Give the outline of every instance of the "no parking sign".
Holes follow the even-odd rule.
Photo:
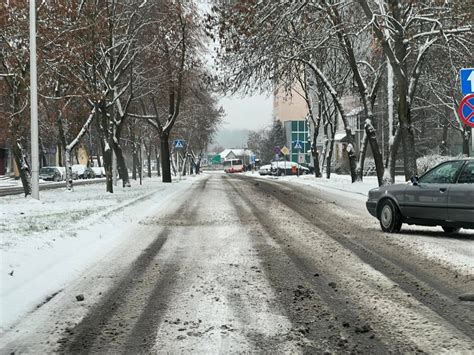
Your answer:
[[[459,115],[464,123],[470,127],[474,127],[474,94],[469,94],[463,98],[459,106]]]

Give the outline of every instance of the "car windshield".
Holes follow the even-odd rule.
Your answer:
[[[454,183],[458,172],[464,162],[462,161],[450,161],[452,162],[447,162],[435,168],[428,172],[419,179],[420,183],[443,184],[447,184]]]
[[[50,168],[44,167],[40,169],[40,174],[54,174],[54,168]]]

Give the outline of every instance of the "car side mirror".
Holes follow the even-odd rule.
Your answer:
[[[410,180],[413,185],[413,186],[417,186],[419,183],[419,177],[415,175],[411,177]]]

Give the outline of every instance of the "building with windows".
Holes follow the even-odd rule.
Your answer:
[[[290,151],[290,161],[295,162],[299,162],[298,157],[299,154],[304,154],[304,163],[310,163],[310,146],[311,144],[308,136],[309,134],[309,129],[308,124],[306,120],[296,120],[292,121],[288,121],[284,122],[285,131],[286,137],[286,145]],[[301,150],[295,149],[296,141],[301,142]]]
[[[273,109],[274,119],[283,123],[285,132],[286,142],[286,146],[290,151],[289,161],[298,162],[298,150],[294,149],[294,142],[298,140],[302,142],[300,153],[304,155],[305,162],[309,163],[311,159],[310,148],[310,143],[308,139],[309,129],[306,119],[308,112],[307,106],[305,101],[301,95],[301,88],[296,87],[292,90],[291,95],[287,94],[281,89],[275,91],[273,99]]]

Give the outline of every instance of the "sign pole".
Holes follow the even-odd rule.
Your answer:
[[[31,173],[32,197],[39,200],[39,151],[38,140],[39,142],[38,133],[38,113],[37,90],[37,69],[36,46],[36,0],[30,0],[29,18],[30,22],[30,92],[31,132],[31,160],[32,166]]]

